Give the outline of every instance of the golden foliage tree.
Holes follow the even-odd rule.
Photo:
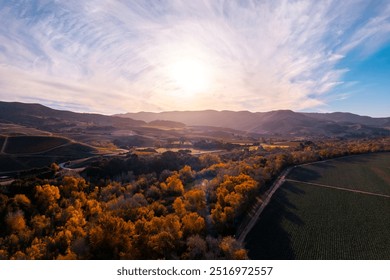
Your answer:
[[[20,232],[26,229],[26,222],[22,211],[20,211],[20,210],[16,212],[12,212],[8,213],[5,219],[6,224],[10,232]]]
[[[205,221],[203,217],[199,216],[196,212],[192,212],[185,215],[182,219],[183,230],[184,234],[188,236],[188,235],[201,234],[204,232],[205,228]]]
[[[160,184],[162,191],[168,195],[176,196],[180,196],[183,195],[184,191],[184,186],[177,172],[175,172],[175,173],[167,178],[164,182]]]

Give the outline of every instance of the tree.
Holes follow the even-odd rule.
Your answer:
[[[166,181],[160,184],[162,191],[171,196],[179,196],[183,195],[184,191],[184,187],[182,182],[179,177],[179,176],[176,171],[175,173],[166,179]]]
[[[200,189],[193,189],[188,191],[184,194],[185,200],[185,204],[188,211],[195,211],[199,213],[206,208],[206,195],[204,191]]]
[[[26,210],[30,208],[31,206],[31,202],[29,198],[26,195],[22,194],[16,194],[14,197],[15,204],[21,209]]]
[[[245,248],[244,250],[242,244],[232,237],[230,236],[225,236],[221,241],[219,246],[224,255],[226,259],[248,259],[247,254]]]
[[[187,184],[193,181],[195,173],[191,168],[190,166],[186,165],[180,170],[179,169],[179,174],[180,178],[184,184]]]
[[[5,219],[6,223],[7,226],[11,233],[12,232],[19,232],[23,231],[26,227],[26,222],[22,211],[18,210],[20,211],[14,212],[12,212],[8,213]]]
[[[173,203],[173,207],[175,212],[179,217],[183,217],[186,213],[187,212],[183,200],[179,197],[175,199]]]
[[[71,232],[73,238],[77,238],[84,237],[86,234],[84,228],[87,222],[86,221],[84,217],[83,211],[80,209],[75,208],[72,206],[70,206],[64,211],[68,217],[66,222],[65,224],[65,228]]]
[[[207,244],[205,240],[199,235],[192,235],[194,236],[189,236],[186,242],[187,248],[186,252],[183,254],[182,258],[187,259],[193,260],[198,259],[205,259],[206,257],[207,248]]]
[[[58,187],[47,184],[46,184],[42,186],[39,185],[35,187],[35,197],[37,201],[39,208],[43,211],[52,211],[60,198],[60,192]]]
[[[132,237],[134,234],[134,224],[131,222],[126,222],[121,218],[112,216],[108,214],[102,214],[95,226],[89,229],[88,236],[90,248],[90,252],[93,259],[132,259],[137,257],[137,255],[133,254],[133,244]]]
[[[74,192],[85,191],[85,190],[88,186],[85,180],[81,178],[78,178],[70,176],[66,176],[62,178],[62,185],[60,186],[61,194],[66,197],[71,197],[73,191]]]
[[[48,235],[50,230],[50,219],[44,215],[40,215],[38,214],[31,218],[30,222],[33,230],[35,234],[34,235],[38,237],[46,235]]]
[[[32,240],[31,246],[26,249],[27,258],[30,260],[34,260],[47,259],[47,244],[41,239],[36,237],[33,241]]]
[[[181,238],[182,238],[183,233],[181,229],[182,225],[178,216],[174,214],[168,214],[167,216],[159,217],[153,217],[150,221],[146,221],[142,226],[138,221],[136,224],[136,233],[137,231],[137,226],[141,234],[143,234],[139,237],[143,240],[139,240],[146,245],[145,251],[147,257],[152,258],[172,258],[172,254],[174,254]]]
[[[53,162],[50,166],[51,170],[55,173],[59,171],[60,169],[59,165],[57,163]]]
[[[187,237],[188,235],[201,234],[205,229],[205,222],[204,218],[200,216],[197,213],[193,212],[185,215],[182,219],[182,224],[183,232]]]

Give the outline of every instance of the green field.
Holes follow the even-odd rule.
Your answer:
[[[305,183],[286,182],[276,193],[256,224],[245,240],[250,258],[255,259],[390,259],[390,198],[310,185]],[[383,153],[348,157],[296,168],[290,173],[289,178],[296,180],[316,183],[383,194],[389,194],[390,188],[389,176],[390,160],[390,153]]]

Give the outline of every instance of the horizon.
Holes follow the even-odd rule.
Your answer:
[[[290,111],[295,113],[299,113],[306,114],[304,113],[313,114],[331,114],[338,113],[347,114],[351,114],[363,117],[378,118],[390,118],[390,116],[378,116],[362,115],[352,112],[344,111],[322,112],[306,111],[308,112],[300,111],[295,111],[291,109],[281,109],[266,111],[260,111],[238,110],[220,110],[212,109],[190,110],[184,110],[150,111],[124,112],[122,113],[106,114],[97,112],[85,111],[79,111],[75,110],[51,107],[40,103],[30,103],[15,101],[4,101],[0,100],[0,102],[13,103],[17,103],[29,105],[41,105],[51,109],[62,111],[66,111],[75,113],[86,114],[96,114],[108,116],[114,116],[130,114],[150,113],[157,114],[163,113],[182,112],[200,112],[204,111],[225,112],[237,112],[235,113],[245,112],[254,114],[257,113],[264,113],[282,111]]]
[[[328,113],[343,112],[372,117],[389,117],[390,59],[390,1],[330,1],[324,4],[313,1],[198,1],[194,2],[168,1],[162,4],[143,1],[128,3],[117,2],[103,3],[93,0],[83,2],[45,3],[36,0],[27,2],[0,1],[0,15],[5,24],[0,25],[0,99],[9,102],[36,103],[58,110],[109,115],[136,112],[199,111],[205,110],[262,112],[289,110],[300,113]]]

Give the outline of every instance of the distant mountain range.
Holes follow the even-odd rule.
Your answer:
[[[89,130],[98,129],[107,132],[116,130],[137,129],[140,136],[145,131],[153,131],[158,134],[158,127],[164,127],[165,134],[168,129],[189,129],[193,127],[211,127],[218,127],[220,131],[227,131],[232,130],[263,135],[344,137],[390,136],[390,117],[384,118],[375,118],[347,113],[299,113],[288,110],[282,110],[254,113],[247,111],[216,111],[212,110],[196,111],[176,111],[156,113],[144,112],[123,114],[111,116],[96,114],[78,113],[52,109],[39,104],[28,104],[16,102],[0,102],[0,123],[16,124],[52,132],[59,132],[75,130],[81,131],[85,129]]]
[[[223,111],[206,110],[202,111],[176,111],[156,113],[144,112],[123,114],[117,116],[140,120],[147,122],[158,120],[181,122],[189,126],[209,126],[222,127],[254,133],[270,135],[278,134],[283,135],[290,135],[303,136],[307,135],[330,136],[355,136],[386,135],[390,135],[390,117],[384,118],[375,118],[347,113],[299,113],[288,110],[281,110],[266,112],[258,112],[254,113],[247,111]]]

